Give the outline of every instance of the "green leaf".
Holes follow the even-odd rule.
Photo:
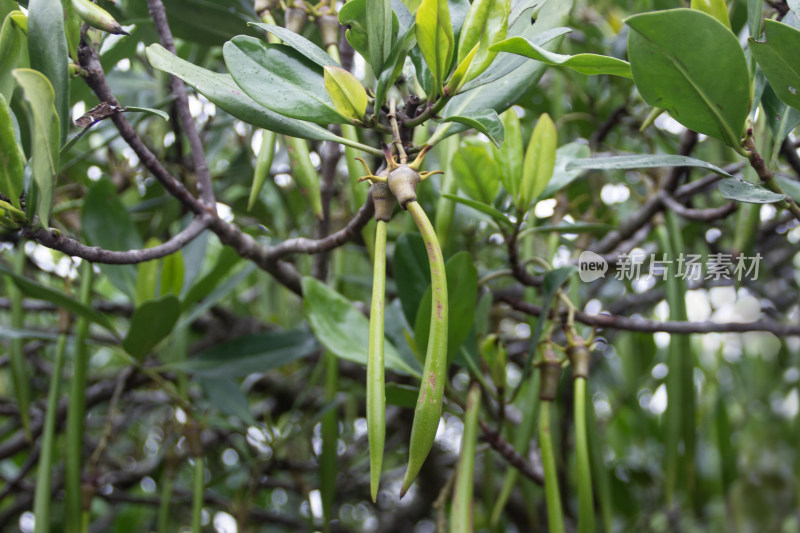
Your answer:
[[[156,297],[156,290],[158,275],[159,260],[152,260],[139,263],[136,267],[136,273],[134,295],[134,302],[137,307],[145,302]],[[145,248],[149,248],[157,246],[162,242],[156,238],[150,238],[145,244]]]
[[[524,56],[552,66],[560,66],[569,68],[581,74],[594,75],[614,75],[628,78],[632,78],[630,64],[623,60],[612,57],[588,53],[583,53],[570,56],[551,52],[522,37],[513,37],[491,46],[490,50],[497,52],[506,52]]]
[[[382,72],[387,59],[390,55],[394,40],[393,29],[393,14],[390,0],[366,0],[366,7],[365,27],[368,38],[367,43],[367,54],[366,58],[375,74]]]
[[[146,52],[148,59],[153,67],[171,74],[179,78],[202,94],[217,106],[231,115],[253,125],[278,133],[311,140],[330,140],[337,141],[338,137],[326,129],[312,123],[291,119],[266,109],[244,94],[229,75],[218,73],[204,69],[177,57],[158,44],[147,46]]]
[[[505,38],[508,30],[508,22],[511,6],[510,0],[474,0],[468,12],[459,39],[458,53],[456,63],[460,64],[477,44],[478,49],[470,64],[462,83],[470,81],[485,71],[493,61],[497,53],[491,46]]]
[[[344,4],[339,12],[339,18],[340,24],[348,28],[345,35],[348,41],[357,52],[369,61],[371,57],[369,52],[370,38],[367,21],[368,5],[368,0],[350,0]],[[393,43],[399,30],[399,22],[397,16],[393,14],[392,18],[391,33]],[[380,72],[375,72],[376,75]]]
[[[800,111],[789,106],[779,99],[772,88],[767,84],[763,92],[760,100],[765,112],[767,116],[767,123],[774,137],[774,141],[773,154],[780,151],[781,145],[791,131],[793,131],[800,123]]]
[[[217,286],[222,279],[233,271],[233,268],[243,259],[230,247],[225,247],[220,251],[213,264],[213,268],[206,274],[192,285],[183,299],[183,310],[187,311],[191,306],[207,297]]]
[[[361,364],[366,366],[369,329],[368,319],[353,306],[351,302],[329,287],[315,279],[305,276],[302,282],[305,314],[317,339],[329,350],[338,357]],[[385,368],[398,373],[420,377],[422,368],[417,361],[404,360],[393,345],[386,339],[384,346]]]
[[[419,387],[415,386],[398,384],[393,382],[388,382],[385,387],[386,402],[390,405],[394,405],[408,409],[414,409],[416,405],[419,394]]]
[[[477,272],[469,252],[459,252],[450,258],[445,265],[448,288],[448,301],[449,305],[448,320],[448,361],[452,361],[472,328],[477,301]],[[431,291],[430,284],[423,296],[416,314],[414,329],[414,334],[417,346],[421,353],[426,353],[430,325],[431,305]]]
[[[216,345],[203,351],[187,360],[165,365],[164,370],[177,370],[200,376],[227,378],[241,378],[253,373],[263,373],[278,368],[307,356],[319,350],[319,345],[310,333],[303,331],[270,331],[267,332],[239,337]]]
[[[785,103],[800,111],[800,66],[797,61],[796,51],[800,48],[800,31],[786,24],[772,20],[765,20],[765,30],[766,42],[758,41],[752,38],[749,39],[750,50],[769,81],[772,88],[778,97]]]
[[[152,108],[144,107],[126,106],[124,110],[127,112],[139,112],[154,115],[168,122],[170,118],[168,113],[161,110]]]
[[[138,360],[142,360],[154,347],[171,333],[181,313],[180,301],[174,295],[168,295],[159,299],[148,301],[136,308],[131,319],[129,330],[122,344],[123,348],[133,357]]]
[[[59,120],[56,125],[60,134],[57,138],[56,153],[59,146],[66,138],[68,127],[71,121],[69,91],[68,52],[64,26],[64,16],[61,0],[29,0],[28,5],[28,45],[31,68],[41,73],[51,83],[54,94],[54,103],[57,114]]]
[[[651,106],[667,109],[674,119],[690,129],[721,140],[734,147],[739,147],[750,105],[750,80],[746,59],[737,39],[729,29],[711,16],[697,10],[685,9],[673,9],[632,16],[625,21],[629,25],[628,51],[634,80],[644,100]]]
[[[795,180],[779,176],[777,176],[773,179],[776,179],[781,187],[787,195],[793,199],[796,203],[800,202],[800,183]]]
[[[538,199],[545,199],[551,197],[556,193],[570,185],[576,179],[581,175],[582,171],[579,169],[567,169],[569,164],[573,161],[579,158],[585,158],[590,156],[590,147],[584,142],[572,142],[560,147],[556,151],[556,158],[552,177]]]
[[[180,250],[165,257],[162,261],[160,288],[161,295],[171,294],[179,296],[182,290],[184,278],[184,265],[182,252]]]
[[[416,35],[420,51],[431,73],[434,83],[434,91],[438,93],[441,89],[443,81],[448,74],[454,51],[454,36],[450,18],[450,13],[447,0],[423,0],[416,13]]]
[[[348,123],[348,119],[338,112],[331,101],[325,88],[322,72],[318,65],[308,60],[295,50],[285,45],[265,43],[258,39],[246,36],[238,36],[224,45],[223,52],[226,64],[233,78],[242,90],[264,107],[285,116],[326,125],[336,123]]]
[[[759,204],[767,204],[782,201],[786,195],[773,192],[759,185],[746,181],[735,178],[730,178],[719,181],[719,190],[725,198],[741,202]]]
[[[691,0],[690,7],[693,9],[701,11],[710,15],[730,29],[731,26],[727,8],[724,0]]]
[[[523,166],[519,197],[515,198],[515,204],[519,210],[527,210],[530,206],[532,201],[538,197],[545,189],[553,175],[558,137],[555,126],[548,114],[544,113],[540,117],[534,130],[526,151]]]
[[[344,116],[354,120],[362,120],[366,111],[368,100],[365,89],[357,79],[347,71],[339,67],[329,66],[324,68],[324,85],[337,111]]]
[[[374,104],[376,108],[382,106],[385,101],[387,91],[393,85],[400,74],[404,65],[406,56],[416,43],[415,25],[411,25],[401,39],[397,41],[387,61],[387,66],[380,74],[377,85]]]
[[[19,198],[24,188],[24,156],[16,138],[11,110],[4,96],[0,92],[0,155],[0,189],[14,207],[21,208]]]
[[[509,229],[514,226],[507,216],[490,205],[484,204],[484,203],[450,194],[444,193],[443,192],[442,197],[470,207],[482,213],[487,215]]]
[[[224,414],[238,418],[243,422],[251,426],[258,424],[251,413],[248,400],[241,388],[234,380],[226,378],[216,377],[205,377],[197,379],[206,396],[210,405]]]
[[[392,263],[397,292],[405,318],[410,325],[414,323],[419,305],[425,292],[430,285],[430,272],[427,261],[427,254],[424,242],[419,233],[404,233],[396,240]]]
[[[508,57],[497,57],[486,72],[465,86],[461,93],[452,98],[441,113],[445,118],[451,116],[468,116],[473,113],[493,109],[499,114],[513,105],[538,82],[545,69],[544,64],[509,55]],[[548,0],[544,3],[534,0],[527,0],[514,5],[510,18],[508,36],[521,36],[532,40],[541,46],[563,34],[567,29],[551,30],[561,26],[567,18],[572,5],[572,0]],[[434,134],[441,138],[465,129],[459,124],[443,122]],[[531,9],[540,4],[535,23],[531,24]],[[541,41],[537,40],[537,36],[541,37]],[[554,45],[559,41],[553,41]]]
[[[468,116],[462,116],[456,115],[445,118],[442,122],[457,122],[473,128],[487,136],[498,148],[503,144],[505,137],[505,129],[503,123],[498,115],[492,108],[485,111],[473,113]]]
[[[496,162],[492,159],[485,148],[478,146],[468,146],[454,153],[451,162],[451,167],[456,176],[459,187],[468,197],[484,204],[491,205],[498,193],[500,184],[500,169]]]
[[[293,48],[302,54],[306,58],[316,63],[321,67],[332,66],[339,66],[339,63],[333,59],[330,55],[318,46],[301,35],[283,27],[270,24],[251,22],[247,25],[257,27],[273,35],[278,38],[285,44]]]
[[[712,164],[692,157],[677,155],[652,155],[643,154],[637,155],[616,156],[601,158],[574,159],[566,164],[566,170],[590,169],[599,170],[621,170],[643,168],[674,167],[695,167],[702,168],[726,177],[733,177],[724,170]]]
[[[522,167],[524,151],[520,121],[514,110],[507,110],[502,117],[504,127],[504,141],[501,147],[493,149],[495,159],[499,164],[501,171],[501,180],[504,188],[513,199],[519,195],[519,186],[522,174]]]
[[[17,69],[12,72],[22,90],[27,104],[26,109],[33,131],[31,162],[31,171],[37,188],[36,201],[36,211],[41,225],[45,227],[49,226],[49,215],[52,208],[54,183],[58,172],[59,142],[59,115],[55,106],[57,100],[51,84],[42,73],[29,69]]]
[[[12,14],[6,16],[0,29],[0,94],[5,98],[7,102],[11,102],[15,86],[15,81],[12,75],[12,71],[17,68],[24,68],[29,66],[28,62],[27,41],[25,33],[14,21]]]
[[[108,178],[102,178],[90,186],[85,196],[81,220],[81,227],[88,243],[93,246],[97,246],[107,250],[120,251],[142,248],[142,242],[126,208],[119,198],[115,186]],[[136,290],[135,270],[133,265],[108,265],[102,264],[100,268],[114,286],[129,295],[135,294]]]
[[[116,333],[109,319],[103,314],[90,307],[68,297],[64,293],[26,278],[13,272],[1,263],[0,266],[0,273],[8,275],[21,292],[30,298],[47,301],[69,312],[87,319],[98,324],[114,334]]]

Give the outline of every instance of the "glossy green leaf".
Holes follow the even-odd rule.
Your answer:
[[[2,264],[0,264],[0,273],[9,276],[22,293],[29,297],[34,299],[47,301],[69,312],[87,319],[103,327],[112,333],[116,333],[110,321],[105,315],[86,305],[65,295],[64,293],[16,274]]]
[[[635,83],[644,100],[650,105],[668,110],[673,118],[688,128],[721,140],[734,147],[740,146],[740,140],[744,133],[745,122],[750,106],[750,88],[748,66],[736,36],[719,21],[700,11],[688,9],[673,9],[636,15],[625,20],[629,28],[628,51]]]
[[[468,12],[459,39],[457,59],[456,63],[460,64],[477,44],[477,51],[472,59],[463,81],[468,82],[484,72],[498,53],[492,49],[492,45],[505,39],[508,29],[508,22],[511,6],[510,0],[474,0]]]
[[[584,142],[572,142],[560,147],[556,151],[556,158],[552,177],[542,193],[540,194],[539,199],[549,198],[559,191],[565,188],[581,175],[582,171],[579,169],[570,168],[568,171],[567,166],[573,161],[580,158],[586,158],[590,156],[590,147]]]
[[[10,13],[4,20],[0,29],[0,94],[10,103],[15,86],[15,81],[12,75],[12,71],[17,68],[24,68],[28,66],[27,40],[25,33],[14,20]]]
[[[394,40],[393,31],[393,14],[390,0],[366,0],[366,15],[365,20],[367,36],[367,54],[366,58],[375,73],[380,73],[384,68],[386,61],[390,55]]]
[[[522,166],[524,153],[521,126],[517,113],[513,109],[505,112],[502,116],[502,120],[504,128],[504,141],[501,147],[493,149],[495,159],[501,168],[501,180],[504,188],[513,199],[519,195],[519,189],[522,173]]]
[[[468,116],[462,116],[456,115],[445,118],[442,122],[457,122],[473,128],[487,136],[498,148],[503,144],[505,137],[505,129],[503,123],[498,115],[492,108],[488,110],[474,113]]]
[[[545,64],[509,55],[508,57],[497,57],[488,70],[465,86],[463,91],[450,100],[441,113],[445,118],[451,116],[468,116],[473,113],[493,109],[500,114],[515,103],[538,82],[545,69]],[[509,18],[508,36],[520,36],[532,40],[540,45],[550,42],[557,45],[557,37],[568,30],[563,28],[555,31],[550,31],[563,25],[567,18],[572,5],[572,0],[547,0],[543,3],[533,0],[527,0],[515,5]],[[443,122],[434,134],[441,138],[464,129],[460,124]],[[537,5],[541,6],[533,24],[531,24],[531,9]],[[536,40],[537,35],[541,37],[542,41]],[[503,75],[497,78],[497,72]]]
[[[726,171],[712,164],[692,157],[677,155],[652,155],[642,154],[638,155],[615,156],[603,158],[586,158],[574,159],[566,164],[565,170],[591,169],[598,170],[621,170],[643,168],[674,167],[695,167],[704,169],[726,177],[732,177]]]
[[[375,108],[379,107],[384,104],[388,90],[395,82],[402,71],[407,56],[409,52],[416,44],[416,39],[415,28],[412,21],[412,25],[407,30],[405,34],[395,44],[387,61],[387,66],[381,73],[378,79],[375,95]]]
[[[339,12],[339,20],[342,25],[348,28],[346,32],[346,37],[351,46],[365,58],[370,61],[369,43],[370,39],[367,22],[368,4],[368,0],[350,0],[344,4]],[[392,42],[395,42],[395,38],[399,30],[399,22],[397,16],[393,14],[391,30]]]
[[[746,181],[735,178],[727,178],[719,182],[719,190],[725,198],[742,202],[758,204],[766,204],[778,202],[784,199],[786,195],[773,192],[759,185]]]
[[[262,333],[239,337],[216,345],[203,351],[187,360],[165,365],[165,369],[182,371],[199,376],[233,378],[241,378],[253,373],[262,373],[278,368],[307,356],[319,350],[319,345],[310,333],[303,331],[269,331]]]
[[[133,357],[139,360],[143,359],[154,347],[171,333],[181,313],[180,301],[174,295],[168,295],[159,299],[148,301],[136,308],[131,319],[129,330],[122,344],[123,348]]]
[[[52,206],[55,181],[58,172],[59,142],[59,115],[55,105],[57,101],[53,86],[43,74],[31,69],[16,69],[12,72],[22,90],[26,103],[26,111],[33,130],[33,136],[31,160],[31,170],[37,190],[35,211],[39,218],[39,223],[46,228],[49,224],[49,216]]]
[[[459,252],[446,261],[445,267],[448,289],[448,302],[449,306],[448,317],[448,361],[452,361],[466,339],[473,324],[475,311],[477,304],[477,272],[469,252]],[[418,349],[423,353],[427,349],[431,314],[431,290],[429,285],[421,300],[416,315],[414,327],[414,335]]]
[[[540,116],[527,147],[523,163],[522,178],[520,186],[520,195],[515,199],[515,204],[519,210],[527,210],[533,200],[537,198],[545,189],[552,178],[555,164],[558,137],[555,125],[549,116],[545,113]]]
[[[288,117],[309,121],[324,125],[348,122],[347,118],[337,111],[329,97],[325,87],[322,72],[318,65],[308,60],[295,50],[285,45],[265,43],[261,40],[245,36],[237,36],[222,47],[226,64],[233,78],[242,90],[257,102],[268,109]]]
[[[64,17],[61,0],[29,0],[28,5],[28,46],[31,68],[41,73],[51,83],[54,94],[54,104],[57,112],[59,132],[56,149],[64,142],[71,119],[69,91],[68,53],[64,25]]]
[[[500,187],[500,168],[484,147],[477,146],[468,146],[454,153],[451,162],[451,169],[454,174],[459,187],[468,197],[479,202],[492,205]]]
[[[779,99],[772,88],[767,84],[763,92],[760,100],[767,117],[767,123],[773,135],[774,141],[773,154],[780,151],[781,145],[788,135],[792,131],[800,124],[800,111],[789,106]]]
[[[418,233],[404,233],[397,240],[394,247],[394,254],[392,262],[397,292],[405,318],[409,324],[414,324],[419,304],[422,298],[430,284],[430,272],[428,268],[427,257],[424,241]]]
[[[710,15],[730,29],[731,27],[730,21],[726,4],[724,0],[691,0],[690,7],[693,9],[701,11]]]
[[[271,24],[250,22],[248,25],[259,28],[271,34],[280,39],[282,43],[287,45],[299,52],[306,58],[316,63],[321,67],[332,66],[339,66],[339,63],[333,59],[330,55],[321,48],[301,35],[283,27]]]
[[[800,31],[786,24],[772,20],[765,20],[765,42],[749,39],[750,50],[767,77],[773,90],[782,101],[796,109],[800,110],[800,66],[797,61],[796,51],[800,48]]]
[[[226,415],[238,418],[243,422],[251,426],[258,424],[250,411],[249,403],[247,397],[238,384],[232,378],[216,377],[202,377],[197,380],[204,392],[211,406]]]
[[[449,7],[447,0],[423,0],[416,13],[416,35],[420,51],[430,71],[434,81],[434,91],[440,90],[443,82],[449,71],[455,46],[453,28],[451,24]]]
[[[266,109],[244,94],[229,75],[209,71],[177,57],[158,44],[154,44],[147,47],[146,51],[148,59],[153,67],[176,76],[205,96],[216,105],[233,116],[256,126],[278,133],[311,140],[338,140],[337,136],[316,124],[288,118]]]
[[[310,277],[304,277],[302,283],[304,298],[304,308],[306,316],[316,337],[324,346],[338,357],[366,366],[369,329],[368,319],[345,298],[333,289]],[[421,367],[416,360],[404,360],[393,345],[385,338],[384,348],[385,368],[401,374],[416,376],[421,375]]]
[[[14,129],[11,110],[5,98],[0,92],[0,154],[0,189],[14,207],[21,208],[19,198],[23,191],[24,185],[24,155],[17,141]]]
[[[513,37],[491,46],[491,50],[497,52],[505,52],[520,55],[554,66],[566,67],[582,74],[593,75],[611,75],[632,78],[630,64],[623,60],[612,57],[588,53],[583,53],[570,56],[551,52],[522,37]]]
[[[448,199],[472,208],[488,216],[510,229],[513,225],[512,223],[506,215],[490,205],[467,198],[461,197],[445,193],[441,195]]]
[[[344,116],[353,120],[362,120],[366,111],[368,100],[366,92],[364,88],[355,76],[340,67],[328,66],[324,68],[324,85],[337,111]]]

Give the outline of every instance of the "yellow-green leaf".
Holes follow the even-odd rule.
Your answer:
[[[539,196],[546,187],[553,174],[555,163],[557,143],[557,133],[554,123],[547,113],[543,113],[540,118],[535,128],[526,151],[523,164],[522,179],[519,196],[516,203],[517,209],[524,210],[529,208],[531,201]]]
[[[357,78],[347,71],[341,68],[333,66],[326,66],[324,69],[324,83],[326,88],[337,111],[344,116],[353,120],[361,120],[366,112],[367,100],[367,95],[365,90]]]
[[[712,16],[731,30],[731,26],[725,0],[691,0],[690,8],[704,12]]]
[[[30,122],[33,126],[33,144],[31,159],[31,167],[33,178],[37,188],[36,209],[41,225],[47,226],[53,199],[54,180],[57,174],[59,150],[59,117],[55,104],[55,93],[52,85],[42,73],[31,69],[14,69],[13,74],[22,89]]]
[[[0,188],[16,209],[21,207],[19,198],[23,191],[24,181],[23,177],[24,157],[15,136],[11,111],[5,98],[0,92],[0,154]]]
[[[420,51],[431,72],[434,83],[434,91],[438,92],[442,86],[442,82],[447,75],[454,51],[454,35],[451,23],[449,8],[447,0],[423,0],[416,13],[416,34]]]
[[[510,0],[475,0],[469,10],[460,35],[458,53],[458,61],[459,65],[471,52],[472,48],[478,47],[475,56],[470,60],[464,82],[470,81],[485,71],[497,55],[497,51],[491,51],[490,46],[506,38],[510,8]]]

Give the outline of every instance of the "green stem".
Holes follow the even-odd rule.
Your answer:
[[[371,500],[376,501],[380,480],[383,459],[385,436],[385,393],[384,348],[384,318],[386,263],[386,240],[387,222],[379,220],[376,227],[374,270],[369,335],[367,375],[367,414],[371,480]]]
[[[574,418],[577,462],[578,478],[578,496],[579,504],[578,533],[595,533],[595,517],[592,484],[591,466],[590,461],[587,431],[586,402],[586,392],[587,382],[584,377],[576,377],[574,381]]]
[[[157,529],[158,533],[168,533],[170,530],[170,525],[171,501],[173,493],[174,483],[174,473],[170,467],[165,469],[162,479],[162,487],[157,520]]]
[[[547,400],[541,400],[539,412],[539,441],[542,462],[544,470],[546,503],[547,506],[549,533],[564,533],[565,529],[562,510],[551,431],[550,420],[552,402]]]
[[[34,511],[35,519],[34,533],[48,533],[50,529],[51,482],[54,451],[54,444],[59,394],[66,349],[67,334],[62,333],[58,340],[53,370],[48,394],[47,407],[43,430],[40,454],[38,463],[34,503]]]
[[[421,206],[415,201],[410,201],[405,205],[420,231],[426,246],[430,265],[431,275],[432,301],[429,339],[418,400],[413,421],[409,451],[409,462],[401,490],[401,498],[418,474],[433,444],[441,415],[447,364],[448,304],[447,284],[443,257],[435,231]]]
[[[320,494],[326,533],[330,530],[330,523],[333,518],[333,504],[336,497],[336,484],[338,455],[337,451],[339,435],[338,425],[339,421],[335,403],[339,385],[338,357],[330,352],[325,352],[324,357],[325,374],[324,391],[324,397],[326,404],[333,406],[324,413],[321,422],[322,447],[320,461]]]
[[[474,383],[468,394],[462,439],[450,516],[450,533],[471,533],[473,529],[473,517],[472,507],[474,487],[473,481],[476,457],[476,447],[478,418],[481,396],[481,387]]]
[[[87,340],[89,329],[89,320],[80,316],[76,323],[76,332],[73,365],[73,375],[70,388],[66,435],[65,482],[66,514],[66,531],[70,533],[82,530],[82,474],[84,423],[86,404],[85,392],[87,385],[88,349]],[[80,301],[87,305],[91,305],[92,265],[87,261],[83,261],[80,270]]]
[[[193,487],[192,510],[192,533],[201,533],[202,523],[202,511],[204,500],[204,457],[200,455],[194,457]]]
[[[22,424],[26,438],[29,443],[32,439],[30,428],[30,416],[29,412],[30,402],[30,392],[29,373],[25,362],[23,338],[12,338],[9,345],[9,352],[10,364],[16,398]],[[24,328],[24,315],[22,302],[23,298],[21,290],[7,278],[8,291],[11,302],[11,329],[20,330]],[[23,275],[27,257],[24,250],[24,242],[20,240],[14,257],[13,270],[19,277]]]

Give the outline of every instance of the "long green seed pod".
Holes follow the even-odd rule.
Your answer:
[[[14,389],[23,428],[27,441],[31,440],[29,407],[30,403],[30,392],[29,371],[25,363],[23,338],[14,338],[10,340],[9,355]],[[21,291],[8,277],[9,295],[11,302],[11,327],[18,330],[23,329],[24,316],[22,301],[23,297]],[[23,274],[25,263],[27,258],[24,249],[24,243],[20,242],[17,252],[14,258],[14,272],[19,275]]]
[[[592,484],[592,480],[587,431],[586,402],[586,392],[587,380],[583,376],[574,378],[574,418],[578,479],[578,498],[579,502],[578,533],[593,533],[595,529],[595,519]]]
[[[443,395],[446,376],[447,355],[448,303],[447,284],[443,257],[436,234],[425,212],[415,200],[402,203],[412,216],[421,233],[427,249],[431,273],[432,301],[429,339],[419,395],[412,427],[408,464],[401,490],[401,498],[418,474],[432,447],[441,416]]]
[[[539,442],[544,472],[548,524],[550,533],[561,533],[565,532],[558,482],[552,439],[550,421],[552,402],[548,400],[541,400],[539,414]]]
[[[40,455],[37,470],[37,477],[34,502],[34,514],[36,518],[34,526],[34,533],[46,533],[50,531],[51,482],[55,440],[56,419],[57,415],[60,384],[64,363],[67,337],[66,332],[62,331],[57,344],[55,360],[47,400],[47,409],[45,417]]]
[[[376,228],[372,298],[370,318],[367,373],[367,418],[371,477],[370,484],[372,501],[376,501],[380,480],[383,459],[385,436],[385,386],[384,363],[384,316],[386,257],[386,243],[387,221],[378,220]]]
[[[112,34],[123,35],[129,35],[114,18],[111,14],[101,7],[89,0],[72,0],[73,8],[80,18],[90,26],[107,32]]]
[[[468,393],[460,453],[457,471],[450,516],[450,533],[473,533],[472,505],[474,486],[473,480],[476,457],[476,449],[478,418],[481,398],[481,390],[479,385],[473,384]]]
[[[268,130],[262,130],[262,140],[257,157],[247,208],[249,212],[254,205],[268,177],[274,156],[275,150],[276,133]]]
[[[311,211],[318,219],[322,218],[322,209],[319,174],[311,162],[307,141],[303,139],[285,136],[285,142],[291,165],[293,177],[301,191],[308,200]]]
[[[87,372],[89,355],[87,341],[89,330],[89,320],[80,316],[76,321],[72,381],[70,387],[67,417],[65,470],[65,489],[66,525],[65,530],[69,533],[82,531],[83,497],[81,472],[86,405]],[[87,261],[83,261],[80,266],[80,301],[85,304],[91,304],[91,291],[93,274],[92,265]]]

